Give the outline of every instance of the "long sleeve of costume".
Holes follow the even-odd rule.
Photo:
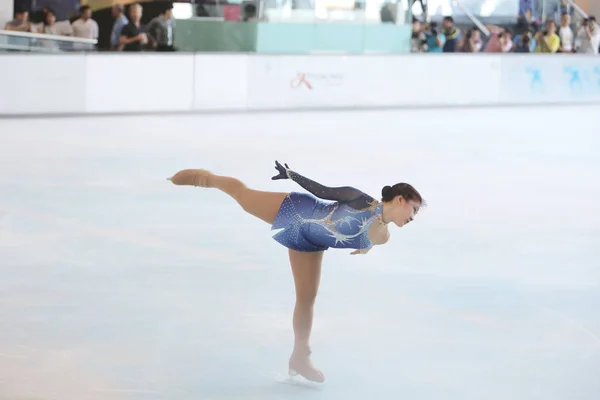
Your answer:
[[[342,202],[347,204],[354,209],[362,209],[371,205],[375,200],[370,196],[355,188],[347,186],[341,187],[328,187],[307,178],[294,171],[287,169],[286,173],[289,178],[314,195],[322,199]]]

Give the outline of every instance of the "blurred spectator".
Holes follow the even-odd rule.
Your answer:
[[[4,30],[25,32],[29,32],[31,29],[31,25],[29,21],[29,13],[27,9],[21,6],[17,6],[19,7],[15,7],[15,13],[14,11],[15,16],[14,20],[7,22],[4,27]]]
[[[481,39],[481,32],[479,28],[473,27],[467,31],[458,44],[458,49],[456,50],[465,53],[479,53],[483,45],[483,41]]]
[[[129,11],[129,23],[122,29],[119,42],[119,50],[124,51],[142,51],[144,46],[148,43],[148,38],[140,22],[143,12],[142,6],[138,3],[130,4]]]
[[[591,16],[588,22],[586,27],[582,30],[581,37],[581,45],[579,49],[579,53],[590,54],[598,54],[600,47],[600,29],[597,24],[595,17]]]
[[[574,7],[570,4],[568,0],[562,0],[557,4],[555,5],[554,10],[553,17],[557,19],[562,17],[563,13],[571,17],[573,16],[575,11]]]
[[[454,25],[454,19],[450,16],[445,16],[443,22],[443,28],[442,32],[445,37],[445,43],[443,46],[443,52],[456,52],[458,43],[460,39],[461,33],[459,29]]]
[[[536,41],[534,38],[534,29],[529,27],[524,27],[524,30],[522,27],[522,33],[515,36],[513,41],[514,43],[513,47],[513,51],[517,53],[533,53],[536,46]]]
[[[167,4],[159,16],[151,20],[147,27],[147,33],[149,41],[153,48],[157,51],[175,51],[174,44],[174,19],[172,13],[173,8],[172,4]]]
[[[533,16],[534,0],[519,0],[519,20],[525,24],[527,25],[531,23],[533,19]]]
[[[561,25],[559,29],[558,34],[560,38],[560,47],[559,51],[563,53],[572,53],[574,49],[574,34],[570,26],[570,15],[564,11],[561,16]]]
[[[426,36],[423,30],[421,23],[417,18],[413,18],[412,23],[411,49],[411,53],[418,53],[427,51]]]
[[[538,32],[535,37],[536,42],[535,53],[555,53],[559,50],[560,46],[560,39],[556,32],[557,28],[554,20],[548,20],[546,23],[546,29]]]
[[[257,13],[257,9],[256,4],[252,3],[245,3],[242,7],[242,21],[245,22],[258,21],[259,19]]]
[[[492,53],[507,53],[511,51],[513,47],[513,43],[512,36],[511,32],[498,26],[493,26],[491,25],[487,27],[490,31],[490,37],[486,46],[485,52]]]
[[[45,16],[43,24],[43,33],[47,34],[56,35],[69,36],[73,35],[73,30],[70,21],[66,20],[64,21],[56,22],[56,15],[53,10],[48,8],[45,13]]]
[[[446,38],[444,34],[438,30],[438,25],[434,22],[432,22],[429,27],[429,31],[425,33],[426,37],[426,46],[427,52],[434,53],[442,53],[446,42]]]
[[[79,18],[72,23],[73,35],[75,37],[89,39],[97,39],[99,31],[98,24],[91,17],[91,10],[89,6],[85,5],[80,7],[79,12]]]
[[[118,4],[113,6],[111,10],[112,15],[115,19],[112,29],[111,34],[110,44],[112,50],[116,50],[119,45],[119,41],[122,29],[130,22],[125,15],[123,6]]]
[[[480,32],[478,28],[473,28],[468,31],[462,38],[458,46],[457,51],[468,53],[473,53],[481,51],[482,43],[481,36]]]
[[[588,18],[582,20],[580,25],[577,29],[575,33],[574,46],[576,52],[579,52],[582,44],[583,38],[585,34],[589,20]]]

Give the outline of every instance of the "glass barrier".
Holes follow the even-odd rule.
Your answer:
[[[492,24],[499,25],[512,24],[516,22],[516,18],[519,12],[519,0],[462,0],[458,1],[454,0],[425,0],[427,16],[423,15],[422,7],[419,1],[415,1],[415,5],[413,5],[413,13],[429,20],[439,22],[446,16],[452,16],[456,23],[461,24],[467,24],[472,22],[469,14],[473,15],[484,24]]]
[[[224,2],[200,0],[193,4],[179,4],[174,12],[175,19],[204,18],[221,18],[226,21],[247,22],[300,23],[334,23],[339,22],[369,24],[376,24],[392,22],[398,24],[410,24],[409,4],[416,0],[229,0]]]
[[[83,51],[96,51],[97,40],[85,39],[43,34],[0,30],[0,51],[7,52],[40,52],[45,53]]]
[[[238,52],[249,52],[273,54],[373,54],[404,54],[410,52],[411,19],[409,0],[315,0],[243,0],[237,4],[219,4],[197,3],[191,17],[189,7],[177,9],[177,33],[175,37],[175,47],[185,51]]]

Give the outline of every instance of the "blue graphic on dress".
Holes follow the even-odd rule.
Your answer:
[[[332,188],[322,185],[303,176],[276,161],[276,168],[279,172],[272,180],[286,179],[290,178],[312,194],[292,192],[288,195],[283,202],[272,226],[272,230],[283,230],[274,235],[274,239],[286,247],[299,251],[321,251],[330,248],[342,248],[365,249],[374,246],[368,237],[368,230],[373,221],[382,213],[383,205],[373,198],[359,190],[349,186]],[[322,200],[330,200],[334,202],[327,202]]]

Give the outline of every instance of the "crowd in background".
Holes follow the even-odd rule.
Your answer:
[[[428,52],[459,52],[474,53],[478,52],[495,53],[573,53],[598,54],[600,50],[600,28],[594,16],[583,20],[579,26],[572,26],[570,13],[562,12],[560,25],[550,18],[542,25],[522,19],[517,25],[514,34],[510,29],[497,26],[487,25],[490,34],[488,38],[484,38],[480,29],[474,26],[463,33],[455,24],[452,17],[445,17],[441,29],[434,23],[424,24],[415,18],[412,25],[411,52],[415,53]]]
[[[572,23],[573,10],[568,1],[562,0],[550,14],[558,17],[549,19],[543,23],[534,19],[535,11],[533,0],[522,0],[517,23],[513,28],[488,25],[489,37],[476,27],[462,29],[455,25],[453,18],[449,16],[444,18],[440,27],[434,22],[426,23],[414,17],[412,24],[411,52],[416,53],[464,52],[469,53],[483,52],[490,53],[573,53],[598,54],[600,49],[600,28],[593,16],[576,24]],[[141,23],[144,8],[138,2],[125,8],[121,5],[114,5],[111,10],[110,45],[106,47],[113,51],[174,51],[175,22],[172,11],[172,3],[161,4],[157,15],[146,24]],[[92,12],[88,6],[82,6],[77,14],[65,20],[58,21],[56,13],[52,9],[45,7],[31,16],[27,9],[21,8],[15,9],[15,18],[4,26],[5,30],[19,31],[97,40],[100,33],[99,25],[92,17]],[[421,4],[423,10],[427,11],[427,2],[423,0],[411,0]]]
[[[112,10],[113,22],[110,41],[110,50],[117,51],[141,51],[145,50],[160,51],[175,51],[174,40],[175,21],[172,14],[173,7],[171,3],[167,3],[161,6],[160,14],[145,25],[141,23],[143,8],[140,3],[130,4],[126,9],[121,5],[113,5]],[[99,25],[92,17],[90,6],[81,6],[77,14],[66,20],[57,21],[56,13],[51,8],[45,7],[31,16],[27,9],[21,7],[15,8],[15,18],[4,26],[4,30],[36,33],[98,40],[100,32]]]

